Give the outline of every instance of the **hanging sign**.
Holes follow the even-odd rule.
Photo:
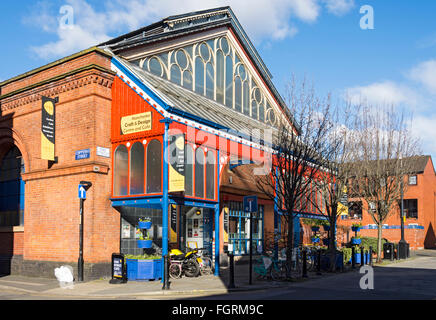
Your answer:
[[[169,173],[169,192],[185,192],[185,138],[184,134],[178,134],[176,135],[171,135],[169,138],[169,156],[170,160]]]
[[[170,242],[173,243],[177,243],[177,205],[171,204],[170,213],[170,225],[171,229],[170,234]]]
[[[41,134],[41,158],[46,160],[55,161],[55,155],[54,151],[55,141],[55,105],[59,99],[53,99],[42,96],[42,111]]]
[[[152,113],[150,112],[144,112],[146,113],[134,114],[136,115],[126,116],[121,118],[121,134],[123,135],[135,133],[144,131],[148,131],[152,129]]]

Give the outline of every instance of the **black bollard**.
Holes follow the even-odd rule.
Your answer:
[[[234,279],[234,255],[230,253],[228,253],[229,261],[229,281],[228,288],[235,288]]]
[[[355,262],[356,264],[355,257],[355,248],[353,245],[352,250],[352,259],[351,257],[352,265],[352,269],[355,269]]]
[[[364,247],[361,247],[361,262],[360,264],[362,267],[365,263],[364,257],[365,259],[364,252]]]
[[[170,290],[169,272],[169,259],[168,254],[166,255],[164,255],[164,280],[162,290]]]
[[[317,259],[317,275],[321,275],[321,250],[318,250]]]
[[[390,245],[391,254],[390,257],[390,261],[394,261],[394,245],[392,242]]]
[[[373,251],[372,246],[370,246],[369,249],[369,265],[372,266],[373,264],[373,258],[372,260],[373,253],[372,255]]]
[[[303,270],[302,277],[304,278],[308,278],[307,271],[307,254],[306,250],[303,250],[302,254],[303,256]]]

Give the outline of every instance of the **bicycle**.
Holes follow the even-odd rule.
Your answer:
[[[183,261],[170,259],[169,274],[169,276],[173,279],[178,279],[182,277],[182,273],[183,271],[182,267]]]
[[[199,248],[201,249],[198,249],[199,258],[201,259],[200,266],[200,274],[203,275],[208,275],[213,274],[214,270],[213,262],[209,253],[207,249],[203,248]]]
[[[254,271],[257,275],[257,279],[270,279],[274,281],[282,278],[282,274],[281,267],[278,260],[273,259],[267,255],[264,255],[257,260],[256,261],[254,267]]]

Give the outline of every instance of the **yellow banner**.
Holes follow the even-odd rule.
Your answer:
[[[181,192],[185,191],[185,139],[183,134],[179,135],[174,135],[170,136],[170,141],[169,152],[170,156],[169,177],[169,192]]]
[[[152,114],[151,112],[147,112],[145,113],[137,114],[129,116],[123,117],[121,119],[121,132],[123,135],[135,133],[144,131],[148,131],[152,129]]]
[[[41,159],[53,161],[55,160],[55,103],[58,99],[53,99],[46,97],[42,97],[41,123]]]

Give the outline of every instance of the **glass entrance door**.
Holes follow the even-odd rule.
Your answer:
[[[180,220],[180,229],[181,231],[179,237],[180,249],[185,251],[188,248],[206,248],[211,255],[212,253],[213,231],[213,210],[206,208],[182,206]]]

